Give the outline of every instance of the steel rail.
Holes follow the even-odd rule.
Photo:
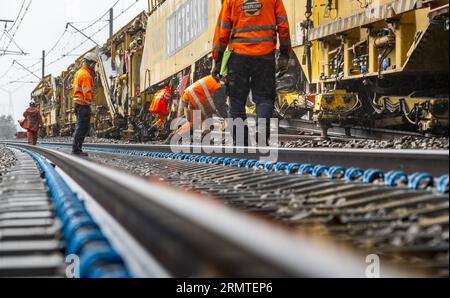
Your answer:
[[[95,164],[54,150],[26,145],[19,145],[46,157],[81,186],[156,258],[172,275],[180,277],[216,276],[225,277],[365,277],[366,266],[365,257],[356,255],[341,247],[337,247],[326,241],[322,242],[310,239],[228,208],[224,206],[189,193],[177,191],[158,183],[147,182],[124,173]],[[394,270],[385,264],[381,273],[383,277],[407,277],[415,274]]]
[[[423,133],[390,129],[376,128],[370,128],[358,126],[352,126],[350,130],[351,136],[358,138],[372,139],[385,140],[389,140],[394,138],[398,138],[406,136],[421,137],[425,137],[429,136]],[[295,130],[299,131],[312,132],[317,134],[321,134],[322,132],[321,128],[317,126],[316,122],[300,119],[290,119],[286,120],[280,120],[280,128],[281,128],[287,131],[291,131]],[[341,137],[346,136],[345,128],[335,125],[334,125],[329,129],[328,133],[330,137]]]
[[[95,147],[99,148],[116,149],[171,153],[174,151],[185,153],[204,155],[213,155],[219,157],[224,157],[259,160],[267,157],[271,155],[277,157],[278,162],[291,162],[308,163],[317,165],[321,164],[330,166],[357,167],[365,169],[374,168],[382,170],[386,172],[391,170],[402,171],[408,174],[419,172],[426,172],[438,177],[449,173],[449,151],[441,150],[390,150],[382,149],[378,150],[368,149],[357,149],[315,148],[311,149],[307,148],[280,148],[276,147],[264,148],[259,148],[254,147],[246,148],[239,147],[191,146],[178,146],[162,145],[140,144],[84,144],[86,149]],[[46,145],[68,146],[68,144],[62,143],[42,143]],[[261,153],[260,149],[265,150],[265,153]]]

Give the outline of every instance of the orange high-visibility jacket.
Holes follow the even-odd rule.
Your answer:
[[[168,86],[156,92],[153,100],[150,106],[149,111],[155,115],[159,115],[160,116],[165,117],[169,114],[168,107],[168,106],[172,99],[174,95],[174,91],[169,87]]]
[[[230,50],[238,54],[254,56],[263,56],[271,53],[276,49],[277,41],[277,32],[280,43],[280,51],[284,54],[290,53],[291,49],[291,42],[288,17],[282,0],[224,0],[222,6],[215,32],[213,44],[213,56],[215,61],[220,60],[219,53],[225,51],[228,45],[230,45]]]
[[[210,75],[199,80],[186,89],[182,99],[196,109],[201,111],[203,117],[209,117],[216,111],[216,107],[214,101],[214,95],[216,91],[222,87],[222,85],[214,79],[214,77]]]
[[[94,96],[94,73],[87,67],[83,66],[75,75],[74,79],[73,88],[73,99],[76,104],[83,105],[89,105],[93,104]]]

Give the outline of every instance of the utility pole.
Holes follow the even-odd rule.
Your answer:
[[[114,32],[113,21],[114,23],[114,9],[112,8],[110,8],[109,15],[109,25],[110,33],[109,37],[111,38],[113,36]]]
[[[0,23],[1,22],[5,23],[5,30],[6,30],[8,22],[9,23],[14,23],[14,21],[10,20],[0,19]]]
[[[0,90],[7,94],[8,94],[8,107],[9,108],[5,109],[6,114],[7,113],[12,117],[14,118],[14,110],[12,92],[8,90],[1,88],[0,89]]]
[[[42,53],[42,81],[44,80],[45,74],[45,59],[46,55],[45,54],[45,50],[43,50]]]

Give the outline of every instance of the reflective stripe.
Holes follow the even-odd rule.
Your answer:
[[[74,86],[73,89],[76,89],[74,90],[85,92],[92,91],[95,89],[93,88],[83,88],[78,86]]]
[[[216,107],[214,103],[214,101],[207,87],[204,79],[202,79],[199,81],[207,97],[207,99],[210,105],[214,112],[215,110],[216,112]]]
[[[232,29],[232,25],[225,23],[219,21],[217,24],[217,26],[221,27],[225,29],[231,30]]]
[[[266,31],[271,30],[275,31],[276,30],[276,26],[254,26],[256,27],[251,27],[239,28],[233,29],[232,33],[234,34],[239,33],[255,32],[260,31]]]
[[[250,43],[267,42],[269,41],[276,42],[276,37],[272,36],[273,37],[269,37],[251,38],[235,38],[231,40],[231,43]]]
[[[288,21],[288,17],[286,16],[282,17],[281,17],[277,19],[277,25],[282,23]]]
[[[226,51],[227,47],[226,46],[222,46],[214,44],[213,47],[213,49],[220,51]]]
[[[93,103],[89,101],[83,99],[77,98],[73,98],[73,101],[77,101],[85,103],[88,105],[93,105]]]
[[[204,117],[206,117],[207,116],[204,107],[196,94],[191,86],[186,90],[190,93],[197,105],[200,109]]]

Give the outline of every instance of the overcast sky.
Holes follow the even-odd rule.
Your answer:
[[[16,120],[21,119],[23,112],[28,105],[31,91],[36,87],[37,83],[8,83],[20,79],[20,81],[34,81],[38,79],[16,64],[11,68],[12,63],[15,59],[20,63],[27,67],[39,62],[42,55],[42,50],[50,50],[65,30],[66,22],[73,22],[77,28],[84,28],[104,14],[117,0],[25,0],[21,15],[23,15],[27,6],[32,1],[28,11],[24,16],[22,24],[17,28],[20,18],[9,33],[12,34],[17,30],[14,40],[23,51],[30,54],[25,56],[2,56],[0,51],[0,92],[0,114],[6,114],[8,110],[8,94],[1,89],[12,91],[14,114]],[[69,28],[53,52],[45,60],[50,63],[60,58],[86,39],[83,36]],[[23,4],[24,0],[0,0],[0,19],[15,20]],[[147,0],[138,0],[136,4],[118,18],[115,22],[114,29],[118,30],[142,11],[147,9]],[[56,76],[64,69],[75,60],[75,56],[67,56],[47,67],[46,74],[51,73]],[[115,9],[115,17],[136,2],[136,0],[120,0]],[[109,30],[107,27],[92,38],[102,46],[109,34]],[[0,22],[0,50],[5,50],[9,40],[3,33],[4,29],[4,24]],[[91,35],[107,24],[108,15],[102,21],[86,30],[86,34]],[[89,41],[71,54],[75,55],[81,55],[95,45]],[[31,68],[39,78],[41,74],[40,63]],[[20,51],[12,42],[8,49],[10,51]],[[12,24],[8,24],[7,30],[11,29]]]

